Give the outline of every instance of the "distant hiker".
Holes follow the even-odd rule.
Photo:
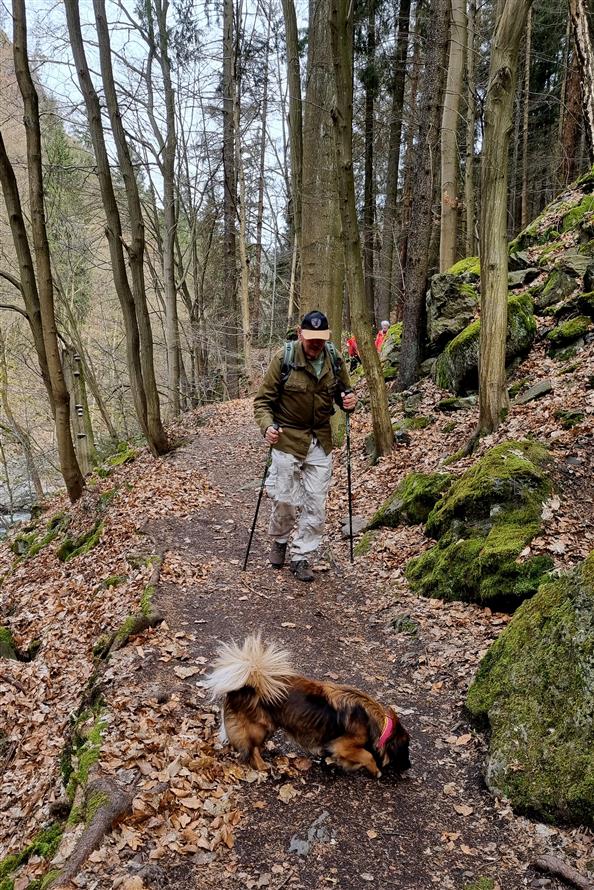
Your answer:
[[[267,444],[272,447],[272,460],[266,487],[273,502],[269,533],[273,541],[270,554],[270,564],[280,570],[284,564],[288,542],[299,511],[297,526],[290,548],[290,569],[300,581],[314,581],[314,575],[310,562],[322,539],[325,520],[325,505],[332,472],[332,440],[330,422],[335,402],[346,411],[353,411],[358,400],[350,388],[349,376],[335,346],[330,341],[331,334],[326,316],[316,310],[306,314],[297,329],[298,343],[288,343],[274,356],[254,401],[254,415]],[[272,425],[276,422],[281,426],[278,430]]]
[[[351,336],[346,339],[346,345],[349,358],[349,371],[352,373],[361,362],[360,356],[359,356],[357,343],[354,336]]]
[[[387,335],[391,323],[387,320],[381,322],[380,328],[377,333],[375,341],[376,350],[380,353],[382,345]]]

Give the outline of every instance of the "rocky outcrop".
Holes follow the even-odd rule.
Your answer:
[[[542,577],[553,565],[548,557],[534,557],[518,563],[519,555],[540,530],[542,506],[552,489],[545,470],[549,453],[538,443],[527,441],[508,441],[491,449],[473,466],[447,488],[428,515],[425,527],[426,534],[437,539],[437,544],[406,565],[406,576],[412,589],[422,595],[450,600],[464,600],[512,610],[535,592]]]
[[[373,529],[382,526],[394,527],[401,523],[410,524],[419,524],[425,522],[429,514],[446,489],[451,483],[452,475],[445,473],[435,473],[431,474],[417,473],[410,473],[404,479],[384,502],[372,518],[367,528]]]
[[[461,395],[468,390],[476,390],[478,386],[478,369],[480,326],[480,320],[476,319],[448,344],[437,360],[434,371],[435,379],[438,386]],[[508,327],[506,347],[506,363],[510,362],[514,359],[527,353],[531,346],[536,332],[532,301],[528,293],[508,298]]]
[[[534,597],[520,607],[507,627],[485,656],[469,691],[466,704],[471,715],[491,729],[485,776],[487,784],[494,794],[508,798],[516,811],[537,816],[546,821],[574,822],[594,826],[594,557],[593,553],[569,575],[543,583]]]

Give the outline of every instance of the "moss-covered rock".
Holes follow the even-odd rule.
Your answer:
[[[562,218],[561,231],[566,232],[576,227],[586,215],[594,213],[594,195],[584,195],[580,203],[574,207]]]
[[[472,256],[460,260],[447,270],[447,274],[455,276],[465,276],[470,280],[480,280],[480,261],[479,257]]]
[[[544,470],[549,458],[546,449],[537,443],[508,441],[491,449],[477,463],[451,484],[429,513],[425,529],[427,534],[439,539],[436,545],[406,565],[406,576],[412,589],[424,595],[452,600],[472,601],[513,610],[521,601],[535,592],[542,577],[553,565],[549,558],[537,557],[518,563],[518,555],[540,530],[542,505],[552,489]]]
[[[439,387],[461,394],[468,389],[478,389],[478,367],[480,328],[480,320],[476,319],[448,344],[437,360],[435,367],[435,379]],[[536,324],[533,313],[533,302],[527,293],[508,298],[508,319],[506,349],[506,362],[510,363],[514,359],[527,353],[531,346],[536,332]]]
[[[15,660],[18,658],[16,646],[11,632],[9,628],[0,625],[0,658],[6,658]]]
[[[436,354],[444,348],[445,344],[458,335],[472,320],[476,314],[478,299],[476,287],[468,279],[467,273],[454,275],[450,272],[433,276],[426,299],[427,321],[427,336],[430,352]]]
[[[577,283],[575,278],[563,270],[557,269],[552,271],[543,287],[534,292],[534,301],[536,308],[542,312],[544,309],[561,301],[573,294],[576,289]]]
[[[94,525],[90,531],[74,539],[67,538],[57,551],[57,555],[60,560],[66,562],[78,556],[85,554],[98,544],[103,530],[103,522],[99,519]]]
[[[368,527],[372,529],[382,526],[394,527],[403,522],[407,524],[419,524],[425,522],[431,510],[451,483],[452,475],[441,473],[426,474],[420,473],[412,473],[407,475],[382,505],[372,518]]]
[[[467,709],[477,719],[490,725],[490,743],[485,779],[491,791],[510,799],[515,810],[549,820],[594,825],[594,552],[571,573],[558,579],[544,582],[534,597],[520,607],[507,627],[485,656],[468,694]]]
[[[380,352],[380,357],[383,367],[384,379],[391,379],[397,375],[400,357],[400,351],[403,327],[403,322],[398,322],[390,326],[382,344]]]
[[[592,326],[592,320],[586,316],[578,316],[562,323],[546,334],[546,338],[554,349],[560,349],[573,343],[585,335]]]

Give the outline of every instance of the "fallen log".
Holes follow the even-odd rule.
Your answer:
[[[545,855],[536,860],[532,865],[538,870],[550,874],[581,890],[594,890],[594,884],[582,875],[574,868],[551,855]]]

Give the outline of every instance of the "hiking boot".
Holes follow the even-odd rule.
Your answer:
[[[282,543],[277,542],[273,542],[271,547],[269,559],[272,567],[277,569],[281,569],[285,563],[285,559],[287,544],[286,542]]]
[[[302,559],[300,560],[292,561],[290,567],[292,572],[299,581],[306,582],[312,582],[315,578],[314,572],[312,570],[307,559]]]

